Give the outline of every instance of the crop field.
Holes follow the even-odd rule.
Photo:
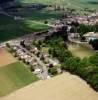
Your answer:
[[[2,67],[11,63],[17,62],[16,61],[16,59],[8,52],[4,49],[2,48],[0,48],[0,67]]]
[[[3,96],[4,96],[16,90],[29,84],[39,79],[29,71],[23,64],[19,62],[16,62],[2,67],[0,67],[0,97]]]
[[[31,99],[36,100],[98,100],[98,93],[97,93],[89,87],[85,81],[74,75],[72,75],[68,73],[64,73],[48,80],[44,81],[40,81],[32,84],[17,91],[12,93],[12,94],[9,95],[4,97],[5,98],[1,98],[0,100],[33,100]]]

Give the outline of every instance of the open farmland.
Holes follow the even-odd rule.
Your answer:
[[[50,4],[54,5],[58,5],[71,8],[76,8],[74,9],[80,10],[84,8],[94,9],[98,10],[98,0],[53,0],[55,1],[51,0],[21,0],[23,4],[24,3],[41,3],[48,4],[52,5]]]
[[[56,19],[61,17],[63,15],[62,11],[53,11],[52,9],[52,11],[47,8],[40,10],[34,10],[36,11],[30,10],[32,11],[22,10],[16,13],[17,16],[21,16],[25,19],[23,20],[15,20],[12,18],[6,16],[0,15],[0,42],[8,40],[22,36],[26,34],[34,32],[34,31],[47,30],[48,26],[44,24],[44,21],[52,19]],[[83,13],[84,12],[83,9],[87,8],[89,9],[98,10],[98,2],[97,0],[91,1],[93,0],[54,0],[56,1],[50,0],[16,0],[18,1],[22,4],[27,4],[34,3],[38,3],[54,5],[59,5],[62,9],[62,7],[66,8],[69,7],[77,9],[77,10],[79,13]],[[86,4],[86,8],[85,6]]]
[[[0,67],[2,67],[9,64],[16,62],[16,59],[8,52],[4,49],[2,48],[0,48]]]
[[[9,16],[0,15],[0,42],[3,41],[4,41],[15,38],[28,34],[33,33],[31,32],[37,31],[44,30],[48,28],[47,25],[46,25],[39,23],[31,21],[28,21],[28,19],[21,21],[17,21],[12,18],[8,17]]]
[[[2,67],[0,69],[0,96],[3,96],[8,94],[16,90],[29,84],[39,79],[29,71],[23,64],[19,62],[16,62]]]
[[[61,75],[60,75],[48,80],[44,81],[40,81],[30,85],[11,94],[0,99],[1,100],[33,100],[31,99],[38,100],[98,100],[98,93],[97,93],[90,88],[85,82],[78,77],[70,74],[69,73],[65,73]]]

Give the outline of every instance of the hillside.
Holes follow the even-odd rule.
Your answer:
[[[0,0],[0,3],[3,3],[3,5],[5,13],[3,13],[4,15],[1,14],[2,10],[0,10],[0,40],[1,42],[4,41],[18,37],[19,37],[26,34],[34,32],[34,31],[47,30],[48,26],[43,23],[47,20],[56,19],[61,18],[62,14],[63,16],[63,11],[58,11],[52,10],[49,8],[45,8],[33,10],[32,6],[33,6],[34,2],[36,4],[38,3],[42,5],[52,5],[52,6],[54,10],[55,6],[60,6],[61,8],[63,7],[64,9],[68,8],[72,8],[76,9],[76,11],[80,14],[90,13],[89,11],[98,11],[98,1],[96,0],[55,0],[53,3],[53,0],[16,0],[17,3],[23,7],[17,6],[19,7],[9,7],[7,8],[8,5],[5,5],[4,2],[7,2],[11,0]],[[19,20],[15,20],[14,18],[15,16],[20,18]],[[88,10],[88,11],[85,11],[85,9]],[[25,5],[25,9],[24,7]],[[12,6],[12,3],[11,4]],[[14,4],[15,6],[15,3]]]
[[[58,5],[68,7],[79,9],[87,8],[91,9],[95,9],[98,10],[98,0],[54,0],[56,1],[50,0],[21,0],[22,3],[41,3],[48,4],[52,5],[50,4],[54,5]]]

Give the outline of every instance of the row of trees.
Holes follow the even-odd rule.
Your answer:
[[[94,25],[90,25],[80,24],[77,22],[72,22],[71,26],[72,24],[72,28],[70,30],[71,33],[79,33],[81,41],[85,41],[85,37],[83,35],[88,32],[98,32],[98,23],[97,23]],[[98,50],[98,45],[97,47],[98,41],[98,39],[93,39],[95,40],[90,40],[90,42],[89,42],[95,50]]]
[[[72,27],[70,31],[70,32],[75,33],[79,33],[81,37],[86,33],[89,32],[98,32],[98,23],[97,23],[94,25],[90,25],[80,24],[80,26],[78,22],[72,22]]]

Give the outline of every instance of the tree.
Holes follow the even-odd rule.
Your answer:
[[[77,29],[77,32],[80,33],[81,38],[85,33],[95,31],[95,29],[94,25],[90,25],[80,24]]]
[[[98,32],[98,21],[95,25],[95,32]]]
[[[45,59],[43,55],[39,58],[43,61],[45,60]]]
[[[98,53],[96,53],[96,54],[90,57],[89,58],[89,62],[93,65],[98,66]]]
[[[98,91],[98,74],[93,75],[90,79],[89,82],[94,89]]]
[[[25,44],[25,40],[22,40],[20,43],[21,46],[25,47],[26,45]]]
[[[90,67],[90,63],[88,59],[89,58],[83,58],[80,62],[78,69],[78,75],[84,78],[85,78],[86,74],[87,75],[86,69],[89,65]]]
[[[48,24],[48,21],[46,20],[43,22],[46,24]]]
[[[67,26],[63,26],[60,32],[60,34],[63,38],[64,41],[68,41],[68,35],[67,30]]]
[[[70,30],[70,33],[76,33],[76,27],[74,26],[72,26]]]
[[[58,74],[57,67],[51,67],[53,68],[49,68],[48,72],[53,75],[54,75]]]
[[[66,49],[68,49],[68,47],[66,43],[67,42],[61,41],[59,44],[60,47]]]
[[[90,43],[94,49],[94,50],[98,50],[98,39],[93,39],[95,40],[90,41]]]
[[[77,70],[78,72],[78,68],[80,63],[80,58],[78,57],[70,57],[67,61],[66,59],[65,66],[65,70],[69,70],[70,72],[74,73],[78,73]]]
[[[6,47],[10,48],[10,44],[8,43],[6,43]]]
[[[80,24],[76,21],[72,21],[71,24],[71,25],[76,27],[76,29],[79,25]]]

